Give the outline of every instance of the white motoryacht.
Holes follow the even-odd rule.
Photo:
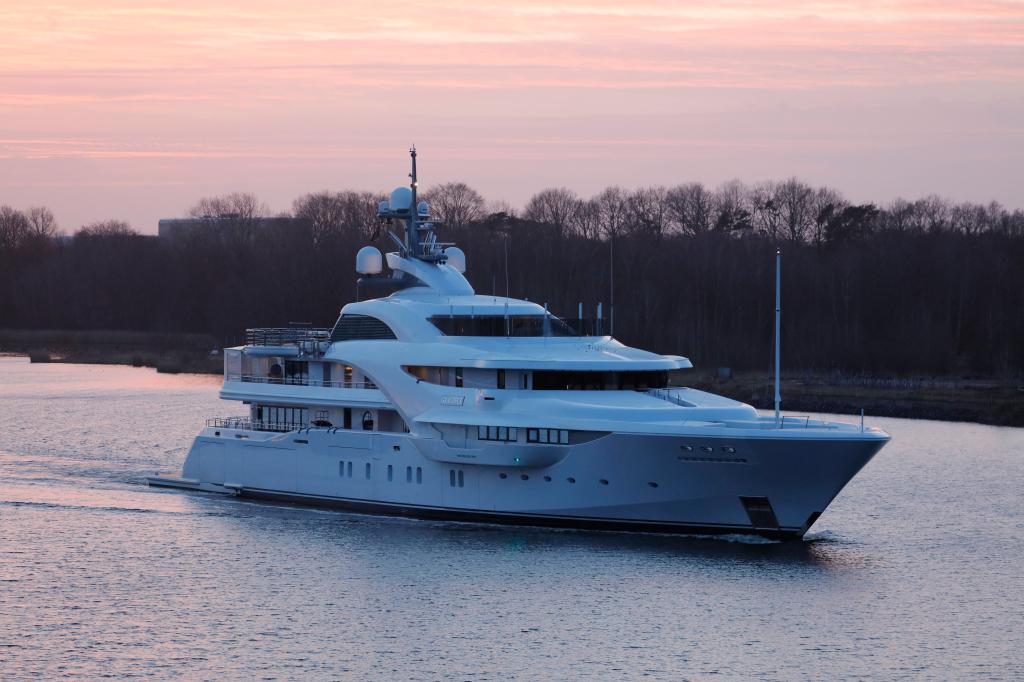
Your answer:
[[[861,425],[761,414],[747,404],[674,384],[673,378],[693,365],[685,357],[652,353],[626,346],[604,332],[600,320],[562,320],[535,302],[475,293],[465,276],[466,256],[456,245],[438,242],[427,204],[416,198],[416,152],[412,149],[412,186],[398,188],[378,208],[382,222],[404,227],[403,239],[391,234],[397,249],[385,255],[369,246],[356,256],[362,289],[385,285],[393,294],[344,305],[333,328],[249,329],[245,346],[225,349],[222,398],[249,406],[245,416],[210,419],[191,447],[181,475],[149,477],[151,485],[340,508],[357,512],[479,522],[676,533],[751,533],[782,538],[801,538],[840,491],[890,438],[883,431]]]

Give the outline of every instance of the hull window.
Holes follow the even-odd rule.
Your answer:
[[[569,444],[569,431],[556,429],[527,429],[527,442],[533,443],[550,444]]]
[[[512,442],[518,440],[518,429],[514,427],[482,426],[478,426],[478,440],[487,441],[497,441]]]

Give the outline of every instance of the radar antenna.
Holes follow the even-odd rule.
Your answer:
[[[434,231],[436,223],[432,220],[427,202],[418,202],[417,151],[414,145],[409,150],[411,160],[410,185],[408,189],[401,187],[395,189],[391,194],[390,200],[381,201],[378,211],[378,216],[381,221],[389,224],[397,220],[405,223],[404,241],[389,232],[393,240],[399,244],[402,256],[413,258],[432,263],[445,263],[449,259],[444,249],[454,244],[439,242]]]

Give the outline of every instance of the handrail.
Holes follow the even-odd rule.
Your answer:
[[[226,381],[240,381],[246,383],[260,383],[284,385],[293,385],[319,387],[334,388],[377,389],[378,385],[368,381],[326,381],[297,377],[269,377],[231,373],[224,376]]]
[[[246,328],[246,346],[281,346],[289,344],[299,345],[310,342],[316,343],[329,341],[331,329],[322,328],[302,328],[288,327],[284,328],[273,327],[269,328]]]
[[[247,417],[228,417],[224,418],[211,418],[206,420],[207,427],[221,428],[252,431],[287,432],[299,430],[307,427],[307,424],[286,422],[276,422],[254,421]]]
[[[811,428],[829,430],[835,430],[839,428],[826,422],[817,419],[814,424],[810,423],[811,415],[781,415],[777,422],[778,428],[783,429],[788,428],[802,428],[806,429]],[[790,421],[787,427],[787,420]]]
[[[649,395],[682,407],[696,407],[697,405],[683,399],[676,394],[672,392],[674,389],[666,389],[657,388],[653,389],[649,389],[645,392]]]

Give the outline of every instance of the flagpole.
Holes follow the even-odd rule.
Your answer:
[[[781,306],[781,249],[777,248],[776,253],[775,329],[775,356],[774,399],[775,419],[777,424],[780,419],[780,406],[781,402],[780,385],[780,328]]]

